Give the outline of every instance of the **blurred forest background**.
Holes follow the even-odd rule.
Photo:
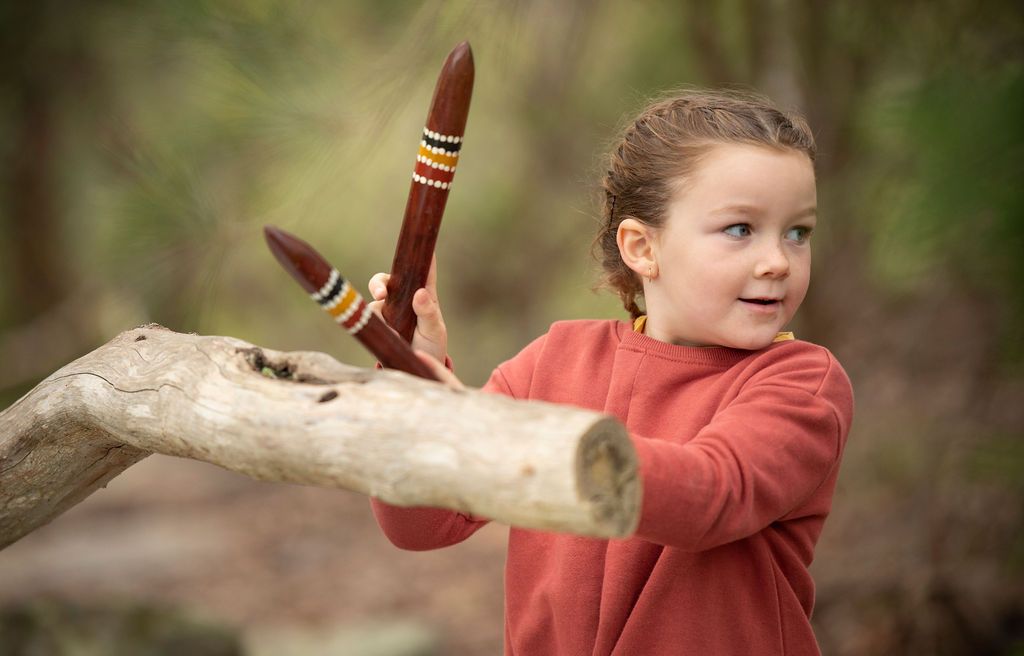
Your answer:
[[[138,323],[157,322],[178,331],[232,335],[273,349],[322,351],[362,367],[372,360],[308,301],[270,257],[259,228],[273,223],[308,239],[359,286],[389,264],[403,213],[416,146],[440,64],[450,48],[465,38],[473,45],[477,75],[464,150],[439,241],[440,289],[457,370],[472,385],[559,318],[624,317],[612,295],[590,292],[598,277],[588,250],[595,230],[602,158],[622,120],[658,91],[683,84],[751,86],[807,114],[819,140],[819,216],[812,287],[795,327],[800,337],[828,346],[848,368],[857,392],[857,415],[835,501],[813,568],[819,591],[814,623],[825,654],[1024,654],[1024,10],[1009,0],[866,1],[840,0],[442,1],[182,0],[178,2],[40,1],[0,5],[0,408],[58,368]],[[399,553],[377,533],[365,499],[353,493],[258,483],[204,464],[152,456],[62,517],[0,553],[0,654],[25,653],[29,643],[54,653],[207,653],[494,654],[501,649],[504,529],[493,525],[458,548],[427,554]],[[172,651],[141,651],[146,640]]]

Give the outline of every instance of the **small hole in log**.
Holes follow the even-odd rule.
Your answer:
[[[278,380],[285,380],[295,382],[313,384],[330,384],[329,382],[312,375],[298,372],[295,364],[286,360],[282,362],[276,362],[267,357],[261,348],[254,347],[246,349],[239,349],[235,351],[244,355],[247,362],[252,369],[266,377]]]
[[[147,339],[145,335],[140,335],[136,337],[134,341],[136,342],[141,341],[143,341]]]
[[[331,390],[323,394],[320,398],[318,402],[323,403],[328,402],[338,397],[338,392]]]
[[[321,385],[332,384],[330,382],[309,374],[301,373],[294,373],[293,379],[295,382]]]

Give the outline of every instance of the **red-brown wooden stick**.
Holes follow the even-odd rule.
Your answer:
[[[387,322],[407,341],[411,341],[417,319],[412,309],[412,298],[416,291],[425,285],[444,209],[458,160],[468,113],[474,78],[474,68],[472,52],[468,42],[462,42],[452,50],[445,61],[438,79],[418,152],[403,223],[397,244],[388,287],[388,294],[382,313]]]
[[[268,246],[278,261],[316,302],[344,328],[361,342],[385,367],[398,370],[427,379],[438,380],[432,371],[413,351],[410,346],[391,330],[378,315],[371,311],[360,294],[314,249],[306,242],[282,230],[265,225],[264,232]]]

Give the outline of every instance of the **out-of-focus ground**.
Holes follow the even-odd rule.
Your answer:
[[[181,607],[241,632],[252,645],[313,643],[303,653],[316,654],[315,647],[349,641],[350,654],[416,654],[408,646],[436,648],[436,654],[495,654],[502,650],[502,575],[507,528],[491,524],[466,542],[448,549],[422,553],[402,552],[391,545],[378,530],[365,496],[343,491],[259,482],[205,463],[155,455],[135,465],[85,502],[3,551],[0,560],[0,607],[11,607],[44,597],[82,603],[154,604]],[[410,635],[388,652],[386,634],[398,632]]]

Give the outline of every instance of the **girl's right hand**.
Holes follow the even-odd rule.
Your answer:
[[[447,358],[447,332],[436,292],[436,257],[432,259],[425,287],[416,291],[412,304],[413,310],[417,317],[417,323],[412,342],[412,349],[422,351],[432,356],[440,363],[445,363]],[[387,285],[391,274],[377,273],[370,280],[368,285],[370,294],[374,300],[367,304],[380,315],[387,296]]]

